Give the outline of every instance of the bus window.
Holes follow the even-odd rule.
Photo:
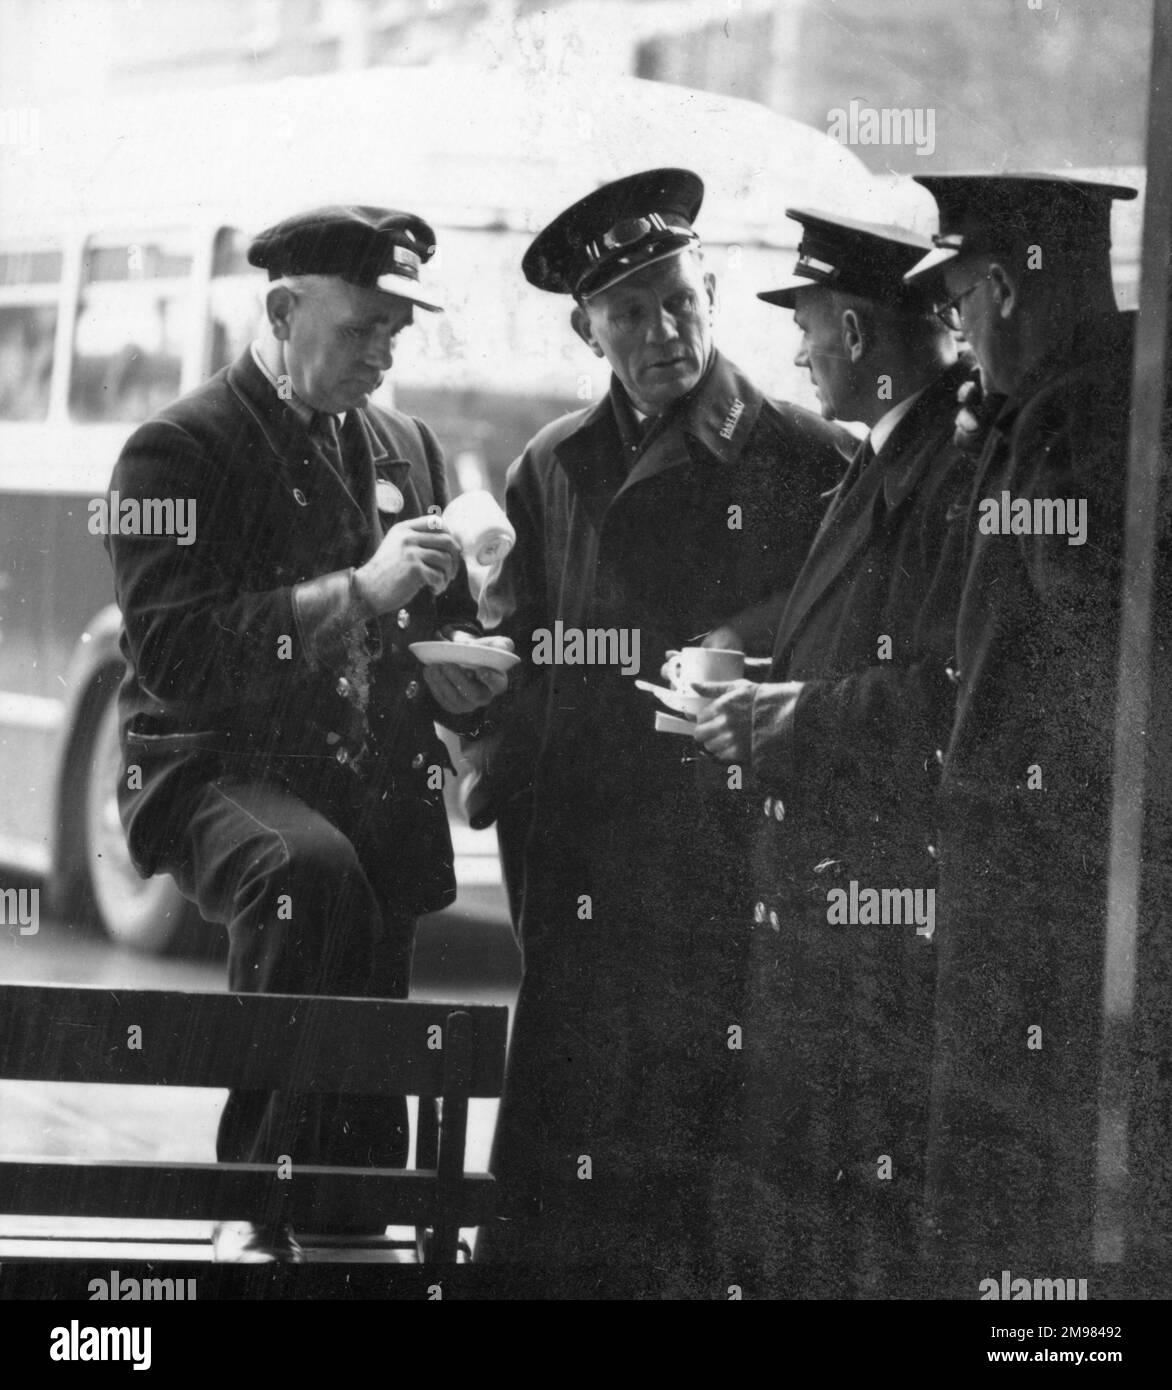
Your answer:
[[[173,400],[180,392],[182,359],[190,312],[190,279],[193,257],[188,233],[152,233],[140,239],[91,239],[85,250],[75,335],[69,398],[71,416],[82,421],[141,421]]]
[[[45,420],[48,410],[54,346],[58,316],[57,298],[63,258],[60,251],[40,250],[0,253],[0,420],[31,422]]]
[[[247,251],[251,238],[239,229],[226,227],[218,230],[213,248],[212,275],[209,290],[210,332],[208,338],[206,376],[210,376],[234,360],[258,334],[263,310],[263,292],[268,280],[265,274],[247,262]]]

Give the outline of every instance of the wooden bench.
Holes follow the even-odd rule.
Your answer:
[[[258,1220],[258,1214],[299,1227],[321,1202],[354,1213],[356,1222],[375,1210],[393,1226],[415,1227],[415,1241],[382,1241],[388,1247],[409,1247],[425,1263],[456,1261],[460,1228],[483,1225],[494,1213],[494,1180],[490,1174],[464,1170],[469,1099],[499,1097],[503,1083],[508,1009],[495,1006],[278,995],[205,994],[86,987],[4,985],[0,987],[0,1079],[267,1090],[289,1089],[292,1076],[300,1092],[419,1097],[415,1168],[394,1170],[298,1165],[282,1178],[272,1164],[0,1158],[0,1213],[13,1216],[139,1218],[196,1221]]]

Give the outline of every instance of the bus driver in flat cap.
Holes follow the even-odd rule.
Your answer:
[[[823,493],[843,470],[839,429],[792,405],[771,403],[713,344],[714,277],[705,271],[694,226],[704,192],[700,178],[685,169],[657,169],[609,183],[562,212],[534,241],[522,263],[531,285],[574,298],[570,322],[586,346],[613,368],[610,390],[600,401],[540,431],[511,470],[506,503],[518,540],[490,597],[508,614],[501,629],[515,638],[528,680],[501,711],[503,746],[519,701],[540,751],[525,761],[515,743],[501,756],[502,796],[533,778],[532,802],[506,811],[527,826],[521,928],[525,967],[495,1152],[508,1218],[486,1231],[481,1254],[500,1260],[593,1263],[693,1292],[712,1287],[705,1195],[713,1147],[723,1141],[718,1102],[728,1082],[729,1026],[737,1022],[737,916],[747,889],[742,865],[748,801],[714,762],[698,770],[694,743],[654,733],[654,703],[634,686],[639,667],[656,674],[667,650],[697,643],[769,651],[759,606],[790,588],[816,529]],[[597,629],[626,635],[634,663],[536,663],[540,633]]]
[[[248,258],[269,273],[266,330],[233,364],[134,432],[121,454],[110,485],[122,498],[189,498],[197,539],[183,547],[167,536],[109,536],[127,669],[119,700],[126,767],[119,798],[131,853],[142,874],[169,872],[208,920],[228,927],[230,988],[238,991],[402,997],[407,993],[415,918],[455,898],[451,842],[435,771],[449,762],[432,720],[463,729],[503,686],[503,676],[453,666],[420,668],[407,646],[436,635],[484,641],[476,621],[458,546],[437,514],[448,500],[437,439],[423,422],[369,403],[415,310],[441,307],[422,275],[436,242],[429,224],[412,214],[368,207],[329,207],[290,218],[256,237]],[[365,1097],[298,1097],[294,1075],[287,1093],[231,1093],[221,1119],[217,1148],[220,1160],[402,1166],[408,1153],[405,1103]],[[219,1259],[296,1261],[302,1253],[292,1230],[257,1213],[257,1221],[219,1227],[215,1254]],[[318,1212],[314,1230],[355,1230],[354,1213]],[[378,1212],[365,1215],[357,1229],[381,1234]]]

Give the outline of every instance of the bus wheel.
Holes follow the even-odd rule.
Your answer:
[[[84,778],[83,814],[81,830],[84,901],[89,913],[112,940],[140,951],[159,954],[179,947],[196,912],[193,906],[180,894],[171,877],[162,874],[143,880],[132,864],[118,813],[116,794],[121,767],[115,682],[100,709],[83,766]]]

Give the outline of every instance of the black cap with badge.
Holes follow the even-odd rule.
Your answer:
[[[580,299],[588,298],[639,270],[700,244],[692,225],[703,201],[704,187],[700,178],[688,170],[664,167],[632,175],[604,185],[566,209],[537,235],[521,262],[528,282],[549,292],[571,294]]]
[[[899,227],[855,220],[824,212],[787,208],[786,215],[802,225],[803,231],[793,278],[775,290],[759,292],[757,297],[767,303],[793,309],[799,290],[818,285],[876,300],[917,307],[922,295],[905,284],[904,276],[932,245],[927,238]]]
[[[912,268],[907,277],[909,283],[925,283],[938,278],[946,265],[962,254],[987,253],[1006,255],[1035,242],[1043,249],[1043,266],[1106,265],[1110,249],[1111,204],[1115,199],[1128,200],[1136,197],[1137,189],[1126,186],[1092,182],[1053,174],[1023,173],[994,175],[971,174],[915,176],[936,199],[939,209],[939,233],[933,237],[935,248]]]
[[[287,275],[334,275],[360,287],[380,290],[436,312],[443,308],[435,292],[420,285],[420,270],[435,253],[435,232],[422,218],[406,212],[366,206],[330,206],[295,215],[258,234],[247,253],[250,263],[266,270],[271,281]]]

